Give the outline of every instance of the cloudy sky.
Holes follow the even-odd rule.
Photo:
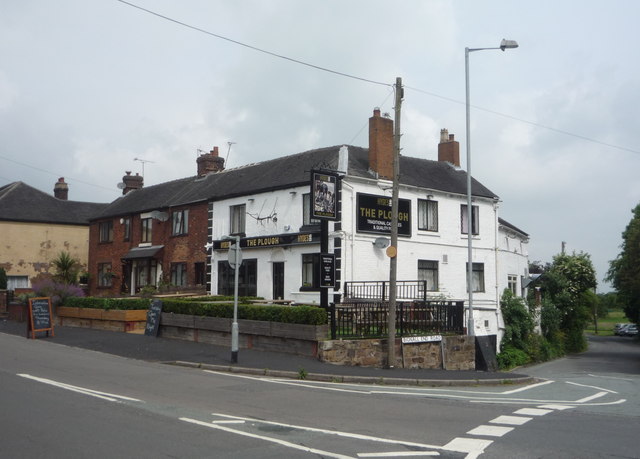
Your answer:
[[[464,48],[497,47],[503,37],[519,41],[518,50],[477,52],[470,55],[473,175],[501,197],[501,216],[530,234],[530,260],[551,261],[565,240],[568,251],[590,252],[598,273],[600,292],[610,289],[602,280],[610,260],[618,254],[622,233],[640,196],[639,63],[638,55],[640,3],[633,0],[445,1],[303,0],[130,0],[136,5],[185,24],[190,28],[114,0],[0,0],[0,185],[20,180],[50,194],[58,176],[70,183],[70,200],[109,202],[121,195],[116,186],[126,170],[142,173],[143,160],[146,186],[195,174],[197,152],[219,146],[223,157],[233,141],[227,165],[232,167],[326,146],[345,144],[368,146],[366,123],[374,107],[393,113],[392,83],[401,76],[406,89],[402,117],[402,154],[436,160],[440,128],[446,128],[459,139],[465,168]],[[261,53],[230,40],[358,78],[348,78]]]

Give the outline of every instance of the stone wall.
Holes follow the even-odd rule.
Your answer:
[[[475,370],[475,342],[473,336],[445,336],[441,342],[402,344],[401,340],[397,340],[396,347],[398,354],[395,367],[408,368],[425,368],[455,370]],[[370,339],[366,340],[327,340],[318,342],[318,359],[332,364],[370,367],[382,367],[386,365],[386,359],[387,341],[380,339]]]

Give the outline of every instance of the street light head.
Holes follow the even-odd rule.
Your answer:
[[[502,39],[500,46],[501,51],[505,51],[505,49],[511,49],[518,48],[519,45],[518,45],[517,41],[513,40],[510,40]]]

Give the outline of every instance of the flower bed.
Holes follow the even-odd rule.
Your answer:
[[[109,310],[90,308],[59,306],[57,309],[58,325],[65,326],[89,328],[143,334],[145,329],[147,314],[147,309],[131,310]]]

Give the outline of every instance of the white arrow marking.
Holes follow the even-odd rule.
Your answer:
[[[16,374],[18,376],[36,381],[71,391],[113,402],[119,402],[123,400],[138,402],[142,402],[141,400],[120,395],[103,392],[59,382],[26,374]]]

